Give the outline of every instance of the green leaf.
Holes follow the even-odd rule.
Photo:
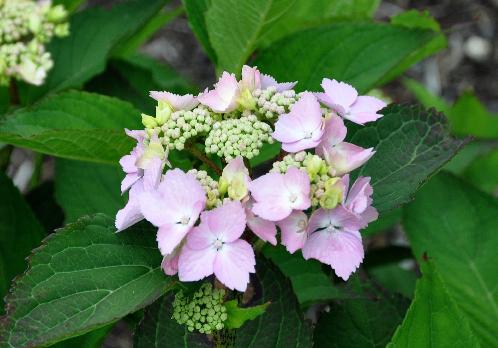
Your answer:
[[[285,276],[290,280],[295,294],[301,306],[307,306],[314,303],[323,302],[343,297],[341,290],[333,284],[331,277],[324,272],[322,268],[322,264],[314,260],[304,260],[300,252],[293,254],[288,253],[282,246],[275,247],[271,246],[265,246],[263,250],[263,254],[274,263]]]
[[[51,155],[73,159],[104,163],[116,164],[121,156],[130,151],[133,146],[133,140],[125,135],[123,128],[136,129],[141,126],[139,112],[129,104],[114,98],[83,92],[71,91],[48,98],[30,108],[20,109],[0,122],[0,141]]]
[[[409,66],[417,62],[421,58],[412,55],[440,34],[429,30],[413,29],[392,25],[376,23],[341,23],[306,30],[287,37],[276,42],[270,47],[261,51],[254,62],[264,73],[272,75],[279,81],[299,81],[297,88],[301,90],[319,90],[321,81],[325,77],[333,78],[350,83],[358,89],[360,93],[364,93],[386,81],[386,76],[392,78],[401,73]]]
[[[54,0],[53,3],[55,5],[63,5],[67,11],[68,10],[69,12],[73,12],[77,10],[82,4],[86,2],[85,0]]]
[[[94,7],[78,13],[71,17],[70,25],[71,35],[61,39],[55,39],[48,45],[48,49],[51,53],[55,63],[42,87],[26,86],[21,91],[22,100],[26,103],[31,103],[49,93],[53,93],[64,89],[81,86],[92,77],[104,71],[107,58],[115,46],[141,29],[163,6],[167,0],[149,0],[145,2],[138,0],[130,0],[123,3],[116,5],[109,11]]]
[[[6,314],[0,324],[0,346],[20,348],[47,345],[85,333],[113,322],[150,304],[172,287],[173,283],[161,270],[161,256],[157,248],[154,230],[145,224],[136,225],[126,231],[116,234],[113,219],[100,214],[90,217],[86,217],[60,230],[45,241],[30,258],[30,267],[24,275],[17,279],[7,299]]]
[[[495,265],[495,258],[498,247],[498,201],[450,174],[443,173],[435,177],[418,193],[414,202],[405,208],[403,222],[415,255],[420,259],[426,252],[438,270],[445,270],[439,274],[446,291],[460,310],[483,347],[495,346],[496,340],[496,324],[498,320],[498,278]]]
[[[283,37],[301,30],[322,24],[348,20],[355,19],[366,19],[373,16],[381,0],[316,0],[312,1],[304,0],[296,0],[289,11],[285,13],[284,20],[280,20],[273,24],[271,28],[263,34],[259,41],[262,46],[267,46],[271,43]]]
[[[26,269],[26,264],[25,259],[33,248],[36,247],[43,238],[45,234],[43,229],[31,210],[24,200],[17,188],[15,188],[10,179],[2,172],[0,172],[0,275],[0,299],[5,296],[10,286],[12,279]],[[4,312],[0,309],[0,314]]]
[[[386,212],[380,215],[378,219],[369,224],[368,227],[362,230],[361,231],[362,236],[371,236],[380,233],[384,232],[393,227],[401,220],[402,209],[394,209],[394,210]]]
[[[314,332],[314,347],[319,348],[362,347],[385,347],[396,328],[402,320],[409,303],[406,299],[398,295],[393,295],[379,290],[371,286],[363,285],[359,286],[355,284],[352,288],[357,288],[361,294],[361,298],[350,299],[331,304],[328,313],[322,313]]]
[[[246,322],[237,332],[234,348],[249,348],[253,347],[262,348],[279,348],[302,347],[300,348],[312,347],[312,334],[310,324],[304,320],[291,286],[289,282],[279,270],[270,262],[262,258],[258,258],[256,268],[256,274],[257,282],[254,286],[258,291],[256,294],[257,298],[252,300],[257,304],[270,303],[264,314],[251,321]]]
[[[390,348],[400,347],[404,348],[431,347],[459,347],[463,348],[476,347],[481,347],[469,327],[467,322],[448,292],[439,274],[436,270],[435,265],[424,261],[421,265],[423,274],[422,278],[417,283],[414,299],[403,322],[397,330],[394,336],[388,346]]]
[[[495,193],[498,187],[498,149],[494,150],[475,159],[465,170],[463,176],[466,178],[476,186],[485,191],[489,193]]]
[[[382,111],[384,117],[357,130],[351,137],[351,142],[366,148],[375,147],[376,153],[361,169],[357,171],[358,175],[368,176],[372,177],[371,183],[374,189],[373,204],[381,213],[396,207],[410,200],[414,192],[432,175],[440,169],[459,149],[466,141],[452,138],[449,134],[447,122],[443,115],[437,113],[433,110],[426,110],[417,106],[390,105]]]
[[[109,216],[115,216],[118,210],[124,207],[126,202],[125,197],[121,195],[120,188],[120,183],[124,176],[123,172],[119,167],[102,164],[75,161],[63,159],[56,159],[56,165],[55,192],[57,201],[64,210],[66,223],[76,221],[80,216],[98,213],[103,213]]]
[[[466,92],[461,96],[459,98],[452,108],[448,115],[453,133],[461,136],[470,135],[483,139],[494,139],[498,138],[498,115],[492,114],[486,110],[484,106],[475,95],[470,92]]]
[[[452,173],[456,175],[463,175],[464,172],[469,165],[480,156],[483,156],[492,151],[496,146],[493,142],[477,141],[471,141],[445,165],[443,169]]]
[[[238,306],[238,300],[232,300],[225,303],[226,308],[228,317],[224,324],[226,328],[231,329],[237,329],[241,327],[246,321],[254,319],[263,314],[270,303],[265,303],[257,306],[253,306],[245,308]]]
[[[210,41],[217,57],[217,66],[218,70],[224,70],[238,74],[240,73],[241,68],[258,45],[258,41],[262,35],[280,20],[285,20],[284,15],[292,6],[295,0],[255,0],[249,1],[227,0],[210,0],[210,5],[205,14],[205,20]]]
[[[53,181],[45,181],[27,193],[25,197],[26,201],[29,205],[38,220],[42,225],[47,234],[63,225],[64,219],[64,213],[56,201],[55,196],[55,186]]]
[[[210,6],[211,0],[182,0],[185,10],[187,14],[189,25],[198,40],[206,53],[213,63],[217,62],[216,54],[211,44],[206,26],[205,13]]]
[[[50,348],[101,348],[105,340],[107,335],[113,328],[114,324],[108,325],[87,333],[86,334],[62,341],[50,346]]]
[[[417,276],[414,271],[407,270],[401,267],[399,263],[386,263],[367,268],[369,275],[384,288],[385,288],[394,293],[398,293],[408,298],[412,298],[414,293]]]
[[[440,26],[438,22],[430,15],[429,11],[420,11],[413,9],[397,14],[391,18],[391,23],[395,25],[404,26],[410,28],[420,28],[427,29],[438,32],[440,31]]]
[[[164,296],[153,304],[145,309],[144,319],[140,323],[134,334],[134,348],[148,348],[152,347],[159,348],[182,347],[189,348],[204,348],[213,347],[213,345],[208,339],[206,335],[195,332],[189,332],[186,326],[178,324],[173,318],[172,320],[173,310],[172,304],[175,296],[172,293]]]
[[[427,108],[434,107],[436,110],[445,114],[448,114],[451,108],[444,99],[435,95],[429,91],[426,87],[416,80],[412,79],[404,78],[403,82],[405,86],[415,97],[421,104]]]

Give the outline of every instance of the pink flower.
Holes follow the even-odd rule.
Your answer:
[[[372,148],[365,149],[356,145],[343,141],[346,136],[347,130],[342,119],[335,115],[333,115],[325,121],[325,131],[322,140],[316,149],[316,153],[326,160],[329,167],[329,171],[332,176],[339,176],[348,173],[361,166],[372,157],[375,152]]]
[[[124,193],[143,176],[143,170],[137,167],[137,162],[142,155],[144,150],[143,145],[139,142],[132,150],[129,154],[122,157],[119,162],[122,168],[126,175],[125,176],[121,183],[121,192]]]
[[[261,74],[257,68],[258,67],[252,67],[245,65],[242,67],[242,71],[241,76],[242,78],[239,84],[240,89],[241,88],[245,88],[252,92],[253,91],[261,88]]]
[[[281,235],[282,243],[286,248],[288,252],[292,254],[303,247],[308,237],[308,233],[307,229],[308,225],[308,219],[305,213],[301,211],[294,211],[286,218],[278,222],[277,223],[281,231]]]
[[[249,200],[244,204],[247,221],[247,227],[257,236],[264,241],[268,242],[273,245],[277,244],[276,236],[277,232],[275,222],[266,220],[262,218],[255,215],[252,211],[253,201]]]
[[[170,105],[173,110],[191,110],[196,107],[199,103],[196,97],[191,94],[182,95],[178,95],[170,92],[164,91],[151,91],[150,96],[157,101],[164,102]]]
[[[261,86],[260,88],[264,90],[270,87],[275,87],[276,91],[278,92],[282,92],[288,90],[293,89],[297,82],[290,82],[278,83],[272,76],[264,74],[261,74]]]
[[[371,197],[373,193],[373,189],[370,183],[371,177],[358,177],[354,184],[352,186],[348,193],[346,192],[344,196],[345,197],[343,204],[344,208],[356,216],[360,225],[360,229],[366,227],[370,222],[375,221],[378,217],[378,211],[371,205],[373,201]],[[344,179],[347,188],[349,185],[349,176],[346,175]]]
[[[206,194],[199,182],[192,176],[183,172],[179,169],[168,170],[163,180],[159,185],[157,190],[144,192],[140,197],[140,207],[145,218],[154,225],[158,227],[157,237],[158,245],[162,255],[168,255],[178,246],[198,219],[200,212],[204,209],[206,201]]]
[[[161,268],[162,268],[165,274],[172,276],[178,273],[178,262],[181,249],[181,245],[179,245],[173,252],[163,257],[163,260],[161,264]]]
[[[231,112],[237,108],[237,100],[239,96],[239,85],[235,75],[227,72],[223,72],[222,76],[216,84],[214,89],[209,91],[207,90],[198,97],[199,102],[207,106],[216,112],[220,113]]]
[[[196,227],[187,236],[186,243],[181,252],[178,263],[179,280],[184,281],[196,281],[204,278],[212,274],[228,288],[240,291],[245,291],[249,280],[249,273],[255,273],[255,256],[250,244],[240,238],[245,229],[246,217],[241,202],[233,201],[210,211],[202,212],[200,225]]]
[[[145,192],[143,180],[138,180],[131,188],[129,192],[129,196],[128,201],[124,208],[118,211],[116,216],[115,225],[118,233],[137,223],[143,219],[144,217],[141,211],[139,201],[141,195]]]
[[[283,150],[289,152],[298,152],[307,149],[316,147],[320,142],[324,132],[322,114],[319,102],[312,93],[306,92],[301,95],[298,102],[292,105],[289,113],[281,115],[275,125],[275,132],[272,134],[273,138],[281,142]]]
[[[332,210],[319,209],[314,212],[310,219],[308,228],[310,233],[309,237],[304,246],[302,252],[305,259],[313,258],[331,266],[335,271],[336,275],[345,280],[358,268],[364,257],[364,251],[359,231],[358,233],[359,226],[355,217],[342,206],[339,206]]]
[[[249,184],[249,189],[255,201],[252,210],[255,214],[264,219],[272,221],[278,221],[284,219],[291,214],[292,210],[304,210],[310,207],[311,203],[310,198],[310,181],[307,173],[294,167],[290,167],[286,174],[274,173],[269,173],[256,179]]]
[[[379,99],[369,96],[359,96],[355,88],[348,84],[334,80],[324,78],[321,85],[324,90],[324,93],[315,93],[321,102],[331,108],[341,116],[344,118],[361,125],[368,122],[374,121],[383,116],[383,115],[376,113],[387,105],[386,103]]]

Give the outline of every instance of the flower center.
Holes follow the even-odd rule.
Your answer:
[[[221,240],[217,239],[216,239],[213,245],[214,245],[214,247],[218,250],[222,248],[220,247],[222,247],[224,243]]]
[[[289,201],[292,203],[296,202],[296,201],[298,198],[296,194],[291,194],[289,197]]]
[[[306,131],[304,135],[304,138],[307,139],[308,139],[312,138],[313,132],[311,131]]]
[[[304,220],[300,220],[297,224],[297,225],[299,229],[298,233],[299,232],[303,232],[306,228],[306,221]]]
[[[180,223],[183,225],[188,225],[189,221],[190,221],[190,217],[186,216],[185,216],[180,219]]]

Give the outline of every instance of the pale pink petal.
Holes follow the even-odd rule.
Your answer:
[[[331,175],[338,176],[348,173],[358,168],[368,161],[373,156],[375,152],[372,148],[365,149],[356,145],[347,142],[343,142],[329,149],[324,149],[324,157],[331,168]]]
[[[125,129],[125,133],[130,137],[136,140],[137,140],[138,143],[142,143],[146,136],[146,134],[145,130],[133,130]]]
[[[159,227],[156,238],[158,245],[160,251],[162,255],[167,255],[173,252],[174,249],[181,243],[183,239],[191,229],[191,226],[186,225],[178,223],[174,224],[165,224]]]
[[[166,274],[172,276],[178,273],[178,263],[180,251],[180,248],[176,248],[172,253],[167,255],[163,257],[163,260],[161,264],[161,267],[165,273]]]
[[[307,239],[307,227],[308,221],[307,217],[305,213],[301,211],[293,211],[288,217],[281,221],[277,223],[281,231],[281,235],[282,243],[286,248],[289,253],[293,253],[303,247]]]
[[[316,147],[320,144],[320,140],[304,139],[294,142],[282,143],[282,150],[283,150],[289,153],[296,153],[307,149],[311,149]]]
[[[242,68],[242,72],[241,77],[242,75],[241,84],[242,86],[249,89],[250,91],[254,91],[256,89],[260,89],[261,87],[261,75],[257,67],[252,67],[245,65]]]
[[[365,211],[369,204],[369,198],[372,194],[373,190],[370,184],[370,177],[359,177],[352,186],[344,202],[344,206],[349,210],[356,214],[360,214]]]
[[[306,172],[295,167],[290,167],[284,175],[284,182],[287,192],[289,204],[292,209],[301,210],[305,210],[311,206],[310,193],[310,180],[308,175]]]
[[[325,122],[324,129],[324,133],[321,139],[320,145],[317,148],[316,153],[321,156],[323,156],[323,152],[322,148],[328,149],[342,142],[345,138],[347,133],[347,129],[342,118],[336,115],[331,115]]]
[[[377,220],[379,215],[377,210],[373,207],[369,205],[361,215],[361,219],[360,224],[362,225],[361,228],[362,228],[366,227],[369,223],[374,221]]]
[[[199,102],[207,106],[216,112],[229,112],[234,110],[237,106],[236,100],[239,92],[239,88],[237,80],[234,74],[231,74],[224,72],[216,85],[214,90],[208,91],[201,94],[198,98]]]
[[[156,228],[165,224],[172,224],[177,222],[177,217],[176,211],[170,209],[171,205],[168,202],[159,192],[155,191],[149,191],[143,193],[139,198],[139,202],[140,208],[146,220],[153,224]]]
[[[278,83],[272,76],[264,74],[261,74],[261,89],[266,89],[269,87],[275,87],[277,92],[282,92],[288,90],[293,89],[297,82],[290,82]]]
[[[191,94],[179,95],[165,91],[151,91],[150,96],[155,100],[168,103],[174,110],[191,110],[196,107],[199,103],[196,97]]]
[[[212,232],[220,241],[228,243],[238,239],[244,231],[246,224],[246,217],[244,209],[239,201],[231,201],[203,214],[201,224],[206,223]]]
[[[248,175],[249,177],[249,172],[245,165],[241,156],[237,156],[237,157],[229,161],[227,165],[223,170],[222,175],[228,182],[232,181],[236,175],[241,173],[247,176],[247,180],[249,180]]]
[[[249,185],[249,189],[255,201],[252,209],[253,213],[267,220],[274,221],[282,220],[290,214],[292,210],[289,199],[287,189],[284,183],[284,175],[277,173],[269,173],[252,181]]]
[[[200,225],[193,228],[188,234],[186,240],[186,245],[188,245],[190,249],[195,250],[200,250],[208,248],[213,245],[216,240],[216,236],[213,231],[209,228],[208,224],[204,222],[205,220],[205,215],[209,212],[203,212],[201,215],[201,221],[202,221]]]
[[[356,99],[356,101],[351,107],[349,111],[342,116],[347,119],[358,124],[362,125],[368,122],[374,121],[383,116],[382,114],[378,114],[377,112],[385,107],[387,104],[381,100],[377,98],[369,96],[361,96]]]
[[[121,192],[123,193],[132,187],[141,177],[138,173],[130,173],[132,174],[127,174],[121,183]]]
[[[243,240],[240,239],[230,243],[225,243],[217,253],[214,263],[214,273],[217,279],[230,289],[244,292],[246,289],[249,282],[249,273],[255,273],[255,257],[254,252],[250,244]]]
[[[194,250],[185,245],[181,250],[178,262],[178,274],[180,281],[198,281],[212,274],[217,253],[216,248],[209,248],[198,250]]]
[[[271,221],[279,221],[287,217],[292,211],[292,207],[288,204],[281,204],[270,201],[263,201],[261,202],[255,202],[252,209],[253,213],[262,218]]]
[[[129,192],[129,197],[128,202],[125,207],[117,212],[115,223],[118,232],[122,231],[140,221],[144,218],[141,209],[139,201],[141,197],[144,193],[144,189],[141,180],[139,180],[132,186]]]
[[[317,129],[323,128],[323,121],[321,108],[319,102],[313,94],[309,92],[303,92],[297,102],[291,106],[291,114],[299,118],[304,125],[304,129],[311,132]]]
[[[300,141],[305,138],[305,131],[304,126],[301,119],[297,117],[291,113],[287,113],[280,116],[275,124],[275,130],[272,135],[273,138],[280,142],[285,143],[289,143],[296,142]]]
[[[125,173],[135,173],[139,170],[138,169],[136,165],[137,160],[137,156],[132,152],[131,154],[123,156],[120,160],[119,162],[122,168]]]
[[[158,157],[154,157],[148,161],[147,168],[143,171],[144,175],[143,174],[144,186],[145,190],[150,190],[154,189],[159,185],[164,165],[164,161]]]
[[[277,245],[276,234],[277,232],[275,222],[269,221],[254,215],[252,208],[253,202],[249,201],[246,205],[246,209],[247,225],[249,229],[261,239],[268,242],[273,245]]]
[[[319,230],[330,228],[346,228],[350,230],[356,230],[360,228],[357,217],[351,212],[346,209],[341,205],[340,205],[333,209],[325,209],[321,208],[314,211],[310,218],[308,226],[308,231],[312,233]]]
[[[356,89],[350,85],[346,83],[328,79],[329,78],[324,78],[321,85],[325,93],[327,98],[323,103],[335,110],[342,115],[342,114],[347,112],[351,106],[356,100],[358,96]]]

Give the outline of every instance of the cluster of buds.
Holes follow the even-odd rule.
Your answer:
[[[225,293],[224,289],[213,289],[212,284],[206,283],[201,286],[199,290],[195,292],[191,298],[186,297],[181,290],[176,295],[173,304],[173,314],[172,318],[176,320],[179,324],[184,324],[190,332],[197,331],[201,333],[210,334],[216,331],[221,331],[224,327],[224,322],[227,318],[227,312],[226,308],[223,304]]]
[[[359,96],[356,90],[348,84],[328,79],[322,81],[323,92],[304,92],[297,94],[293,89],[295,83],[277,83],[272,77],[262,74],[255,68],[244,66],[240,82],[234,75],[224,72],[213,90],[206,90],[198,96],[179,96],[166,92],[153,92],[152,96],[160,103],[152,126],[140,131],[127,131],[138,143],[132,153],[123,157],[121,164],[126,174],[121,190],[130,190],[128,203],[116,216],[116,227],[120,231],[144,218],[156,227],[158,247],[163,256],[162,268],[167,275],[178,275],[180,281],[198,281],[212,275],[229,290],[245,291],[256,261],[252,243],[258,238],[273,245],[280,241],[291,254],[301,249],[304,259],[316,259],[332,267],[337,275],[346,281],[363,260],[364,252],[360,231],[377,218],[378,214],[372,203],[373,190],[368,177],[358,177],[351,186],[349,173],[361,166],[374,155],[373,148],[365,149],[345,141],[347,130],[344,119],[362,125],[382,117],[379,111],[386,106],[381,100],[368,96]],[[204,162],[216,166],[208,157],[217,154],[225,164],[220,176],[210,177],[207,172],[194,169],[186,173],[179,169],[169,169],[163,174],[170,145],[161,127],[173,120],[173,113],[202,107],[213,121],[211,129],[188,139],[205,144]],[[262,143],[278,141],[286,155],[266,174],[252,178],[243,157],[249,158]],[[279,116],[272,120],[256,97],[278,93],[282,96],[274,100],[276,107],[264,105]]]
[[[53,62],[49,53],[45,51],[45,46],[54,36],[61,37],[69,35],[69,26],[67,22],[67,13],[62,5],[52,6],[50,1],[14,0],[0,0],[0,85],[7,85],[12,78],[24,81],[31,84],[38,85],[42,84],[48,72],[53,67]]]
[[[275,120],[280,115],[288,112],[291,105],[292,105],[298,100],[298,94],[293,90],[287,90],[279,92],[275,86],[271,86],[264,90],[258,89],[254,90],[252,94],[256,101],[256,110],[261,117],[270,120]]]

